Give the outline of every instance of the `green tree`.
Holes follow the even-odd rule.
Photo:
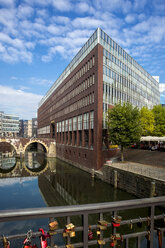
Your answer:
[[[152,135],[154,128],[154,122],[155,124],[154,116],[153,112],[146,107],[143,107],[140,111],[140,118],[142,130],[142,134],[143,136]]]
[[[123,156],[124,149],[134,143],[139,141],[141,136],[142,128],[141,130],[140,119],[140,114],[139,110],[135,107],[135,108],[129,103],[128,102],[123,104],[120,103],[116,104],[113,108],[108,110],[107,117],[107,124],[109,139],[112,144],[116,144],[120,146],[121,148],[121,161],[124,161],[124,154]]]
[[[164,109],[162,105],[155,105],[152,110],[152,111],[154,115],[155,122],[153,134],[156,136],[165,136],[165,107]]]

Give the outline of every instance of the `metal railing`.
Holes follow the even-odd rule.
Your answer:
[[[52,207],[30,209],[16,210],[6,210],[0,211],[0,222],[5,222],[32,219],[36,219],[47,218],[52,219],[60,217],[66,217],[66,224],[69,224],[71,216],[82,216],[83,222],[83,226],[75,226],[75,232],[83,232],[82,241],[72,244],[76,247],[89,247],[87,246],[98,244],[98,239],[92,240],[88,240],[88,236],[89,224],[88,219],[89,215],[94,214],[99,214],[99,220],[103,220],[103,215],[107,213],[112,213],[113,216],[117,216],[117,212],[122,210],[122,214],[124,211],[133,209],[135,210],[142,208],[148,208],[148,215],[140,219],[141,222],[146,222],[149,220],[148,230],[134,233],[132,232],[128,234],[124,232],[122,235],[123,245],[122,247],[130,248],[129,245],[129,238],[137,238],[137,247],[141,248],[141,238],[149,234],[150,238],[147,242],[147,248],[155,248],[153,244],[154,237],[154,233],[157,232],[156,228],[154,224],[155,220],[164,219],[165,215],[161,209],[162,213],[158,215],[155,215],[155,207],[160,206],[163,208],[165,207],[165,196],[161,197],[149,198],[111,202],[93,204],[77,205],[68,206]],[[25,238],[27,234],[23,234],[11,235],[7,237],[10,240]],[[105,243],[110,243],[110,237],[104,237],[104,231],[101,230],[100,239],[105,241]],[[107,220],[108,222],[107,227],[113,229],[111,234],[115,235],[116,231],[116,227],[112,226],[112,220]],[[57,247],[63,248],[67,245],[71,245],[71,237],[67,237],[66,241],[66,245],[62,245]],[[122,220],[120,224],[121,226],[130,224],[130,219],[128,220]],[[98,223],[93,223],[95,224],[90,225],[91,230],[97,230],[98,226]],[[162,241],[165,230],[165,227],[159,229],[161,234]],[[139,222],[139,217],[131,220],[132,224]],[[54,247],[54,240],[52,235],[50,243],[52,248]],[[57,229],[56,232],[62,234],[65,229]],[[41,234],[38,232],[33,233],[33,237],[37,237]],[[0,244],[2,241],[2,235],[0,238]],[[101,247],[104,245],[100,245]],[[71,247],[73,246],[66,246]]]

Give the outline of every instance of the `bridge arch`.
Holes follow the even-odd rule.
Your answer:
[[[2,143],[6,143],[11,145],[11,147],[13,147],[15,151],[16,154],[18,154],[18,150],[16,146],[14,145],[16,144],[14,144],[10,141],[2,139],[2,141],[0,138],[0,145]]]
[[[27,143],[26,144],[24,147],[24,154],[26,150],[29,145],[33,143],[37,143],[41,144],[45,149],[47,154],[49,151],[49,149],[47,145],[42,141],[40,140],[35,139],[31,140]]]

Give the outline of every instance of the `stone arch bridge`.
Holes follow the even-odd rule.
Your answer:
[[[0,137],[0,143],[4,142],[10,144],[13,148],[14,151],[17,157],[18,155],[18,158],[21,154],[23,157],[27,148],[30,144],[36,143],[43,147],[48,157],[56,157],[56,143],[54,139],[40,138],[14,138]]]

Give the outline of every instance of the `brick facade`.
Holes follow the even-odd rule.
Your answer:
[[[102,151],[102,127],[103,105],[103,47],[98,44],[78,65],[68,76],[52,94],[42,105],[38,110],[38,128],[41,128],[45,126],[50,126],[50,134],[41,134],[37,136],[42,137],[46,137],[55,138],[57,146],[57,157],[64,159],[73,163],[79,164],[87,167],[90,169],[99,169],[102,165],[105,159],[105,153],[107,158],[113,153],[110,151]],[[80,115],[82,115],[82,132],[77,129],[75,132],[72,124],[72,131],[62,132],[57,132],[57,123]],[[80,93],[70,99],[66,102],[56,108],[50,113],[50,109],[57,105],[59,101],[65,97],[76,88],[80,86],[83,82],[88,83],[88,79],[94,75],[94,83],[88,87]],[[64,110],[69,106],[79,101],[83,98],[90,97],[92,98],[92,94],[94,94],[94,102],[78,109],[70,112],[61,116],[56,116]],[[77,80],[66,90],[62,92],[62,90],[66,83],[78,72],[83,68],[88,66],[92,58],[94,61],[94,65],[88,70],[85,69],[85,73]],[[90,120],[88,124],[89,128],[85,131],[84,124],[84,113],[88,113],[90,118],[91,111],[95,112],[94,113],[94,128],[90,129]],[[66,131],[66,123],[64,129]],[[60,90],[62,93],[59,95]]]

